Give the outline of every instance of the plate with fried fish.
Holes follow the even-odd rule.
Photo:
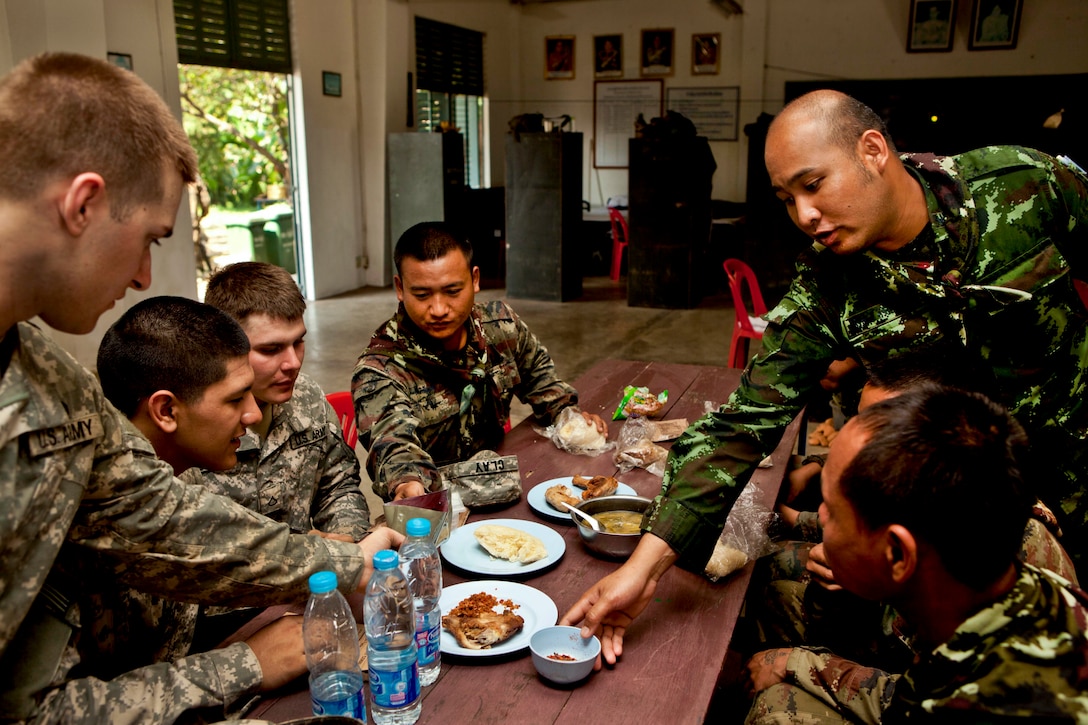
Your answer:
[[[548,519],[572,523],[571,515],[565,510],[561,511],[548,500],[549,491],[552,491],[552,499],[556,498],[555,493],[568,496],[572,499],[581,500],[588,489],[579,486],[575,479],[582,481],[589,481],[598,477],[580,477],[568,476],[545,481],[533,487],[526,495],[526,501],[535,512]],[[599,495],[637,495],[636,491],[628,485],[617,481],[615,490],[610,493],[603,493]]]
[[[558,610],[554,602],[542,591],[521,583],[498,580],[482,580],[452,585],[443,589],[439,604],[443,614],[439,648],[443,654],[471,657],[491,657],[518,651],[528,647],[530,639],[538,629],[554,625],[558,620]]]

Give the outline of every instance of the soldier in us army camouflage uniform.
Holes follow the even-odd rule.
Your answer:
[[[1035,716],[1048,721],[1088,721],[1088,595],[1050,572],[1017,561],[1016,554],[1033,501],[1027,438],[1014,418],[984,397],[928,384],[922,388],[872,406],[848,422],[832,444],[822,482],[824,501],[821,511],[827,557],[842,587],[864,598],[892,602],[915,630],[918,658],[901,674],[891,674],[846,660],[826,650],[782,649],[758,653],[748,664],[748,690],[757,695],[747,719],[748,724],[795,723],[1001,722]],[[980,514],[967,520],[958,513],[967,506]]]
[[[1058,514],[1065,548],[1077,564],[1088,552],[1088,503],[1083,494],[1088,465],[1088,407],[1082,404],[1088,360],[1088,315],[1073,286],[1073,275],[1088,269],[1088,177],[1074,165],[1019,147],[990,147],[951,157],[916,154],[897,157],[879,118],[860,103],[833,91],[817,91],[791,103],[770,126],[765,157],[770,177],[796,224],[817,242],[797,259],[797,274],[786,296],[769,314],[760,355],[746,368],[740,387],[720,409],[697,420],[671,448],[661,492],[650,512],[639,550],[620,570],[589,590],[563,620],[586,618],[591,629],[605,625],[604,658],[614,660],[613,626],[626,627],[651,598],[653,581],[678,558],[685,567],[701,570],[740,491],[763,456],[774,448],[833,360],[854,357],[863,364],[944,338],[959,341],[994,377],[995,396],[1025,425],[1043,462],[1034,478],[1038,496]]]
[[[196,177],[196,158],[183,131],[164,103],[138,76],[97,59],[57,52],[27,59],[0,82],[0,151],[7,172],[0,176],[0,272],[6,292],[0,305],[0,611],[0,712],[7,721],[82,723],[171,722],[191,707],[224,707],[262,689],[273,689],[305,671],[298,624],[287,619],[274,631],[227,648],[212,661],[201,655],[189,659],[184,675],[166,665],[147,667],[111,679],[67,677],[76,659],[73,643],[79,626],[72,572],[91,551],[110,559],[124,583],[158,595],[211,604],[258,606],[305,599],[307,576],[324,568],[336,571],[346,592],[365,586],[371,555],[403,539],[389,530],[370,535],[359,545],[291,534],[288,527],[257,516],[240,505],[174,478],[167,463],[125,442],[123,416],[105,399],[95,377],[27,319],[37,316],[57,330],[84,335],[129,287],[146,290],[150,283],[150,247],[173,228],[184,184]]]
[[[255,373],[253,393],[262,412],[262,422],[250,427],[238,448],[238,464],[227,471],[205,471],[205,484],[218,493],[223,494],[275,520],[288,523],[295,533],[318,532],[348,541],[359,541],[370,528],[370,513],[360,486],[359,460],[345,442],[338,419],[317,383],[300,372],[305,356],[305,301],[292,277],[283,269],[265,262],[245,262],[227,266],[210,278],[204,301],[232,315],[244,329],[251,343],[250,361]]]
[[[500,445],[514,395],[531,405],[538,422],[550,425],[563,409],[577,404],[577,391],[557,377],[550,355],[510,307],[500,301],[477,305],[473,294],[479,291],[479,268],[472,265],[472,246],[447,225],[426,221],[407,230],[398,241],[394,254],[398,275],[393,278],[401,304],[395,316],[376,331],[355,367],[352,384],[360,441],[368,450],[367,468],[376,492],[386,500],[417,496],[440,485],[438,466],[468,459],[477,452]],[[603,433],[606,424],[597,416],[582,412]]]

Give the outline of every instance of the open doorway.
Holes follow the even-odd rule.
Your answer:
[[[218,268],[239,261],[264,261],[284,268],[300,282],[294,210],[289,101],[291,76],[281,73],[181,64],[179,74],[184,127],[198,155],[201,180],[190,189],[194,247],[196,256],[198,296],[202,299],[208,277]]]

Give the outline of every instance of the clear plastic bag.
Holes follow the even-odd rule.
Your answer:
[[[757,488],[748,484],[742,491],[729,514],[723,531],[705,568],[705,574],[714,582],[729,575],[749,562],[769,553],[775,548],[768,534],[768,529],[776,514],[756,499]]]
[[[558,448],[577,455],[596,456],[612,449],[616,444],[607,440],[606,434],[599,433],[594,425],[586,420],[580,411],[573,406],[562,409],[553,424],[543,429],[537,428],[537,432],[552,441]]]
[[[619,467],[621,473],[625,473],[636,467],[640,467],[657,476],[663,476],[665,463],[668,451],[654,442],[655,428],[652,422],[642,417],[633,417],[626,420],[617,439],[614,461]]]

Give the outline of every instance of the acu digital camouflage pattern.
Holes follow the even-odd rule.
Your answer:
[[[439,466],[467,459],[482,449],[495,448],[501,443],[513,396],[531,405],[538,423],[549,425],[563,408],[577,404],[577,391],[556,376],[554,364],[545,348],[508,305],[500,300],[474,306],[466,324],[470,327],[466,348],[452,353],[436,348],[428,336],[412,323],[401,305],[395,316],[376,331],[354,370],[352,387],[361,444],[368,449],[367,469],[377,494],[390,501],[390,484],[418,478],[429,491],[440,487]]]
[[[928,232],[893,254],[873,250],[841,257],[816,244],[798,257],[797,274],[783,300],[769,314],[760,354],[743,373],[741,385],[721,408],[696,421],[672,447],[661,492],[650,511],[647,529],[670,544],[686,568],[701,570],[742,487],[758,463],[779,441],[783,431],[817,387],[830,362],[852,355],[866,363],[941,339],[960,341],[993,372],[999,399],[1026,428],[1043,463],[1034,473],[1039,497],[1056,510],[1065,536],[1063,543],[1075,561],[1088,553],[1088,501],[1083,500],[1088,464],[1088,405],[1084,405],[1088,346],[1088,315],[1073,286],[1070,268],[1088,271],[1088,178],[1081,172],[1038,152],[1017,147],[988,147],[957,156],[907,155],[903,160],[925,189],[931,222]]]
[[[439,469],[445,484],[457,489],[464,505],[470,508],[512,503],[520,499],[522,491],[517,455],[499,456],[495,451],[485,450],[479,452],[466,461],[447,465]]]
[[[92,678],[66,681],[61,689],[54,689],[77,661],[70,641],[73,630],[60,619],[40,592],[51,571],[64,589],[76,586],[75,567],[61,568],[58,555],[64,545],[65,559],[97,552],[112,562],[121,582],[148,592],[190,602],[239,606],[262,606],[305,599],[308,575],[326,568],[336,571],[345,591],[353,591],[366,565],[357,545],[306,536],[291,536],[287,526],[269,521],[223,497],[174,479],[167,464],[144,451],[130,449],[123,440],[123,416],[107,402],[94,376],[31,324],[20,323],[7,332],[11,355],[0,383],[0,601],[0,709],[6,718],[48,722],[170,722],[183,708],[219,704],[231,693],[249,691],[256,662],[243,645],[207,661],[200,679],[187,679],[166,665],[149,667],[108,682]],[[30,622],[43,626],[32,632]]]
[[[747,719],[749,724],[832,722],[868,723],[935,722],[1005,722],[1003,718],[1038,717],[1046,721],[1088,722],[1088,595],[1052,574],[1026,565],[1021,568],[1017,582],[1005,596],[963,622],[948,641],[917,659],[902,675],[893,675],[845,660],[826,651],[794,649],[789,656],[785,681],[758,694]]]
[[[242,437],[236,466],[226,471],[203,471],[204,483],[213,492],[228,496],[250,509],[277,521],[288,523],[294,533],[308,533],[312,528],[328,533],[346,534],[358,542],[370,528],[370,513],[360,486],[359,463],[354,451],[344,441],[339,421],[320,387],[306,375],[299,374],[291,400],[274,406],[272,420],[263,444],[251,430]]]

